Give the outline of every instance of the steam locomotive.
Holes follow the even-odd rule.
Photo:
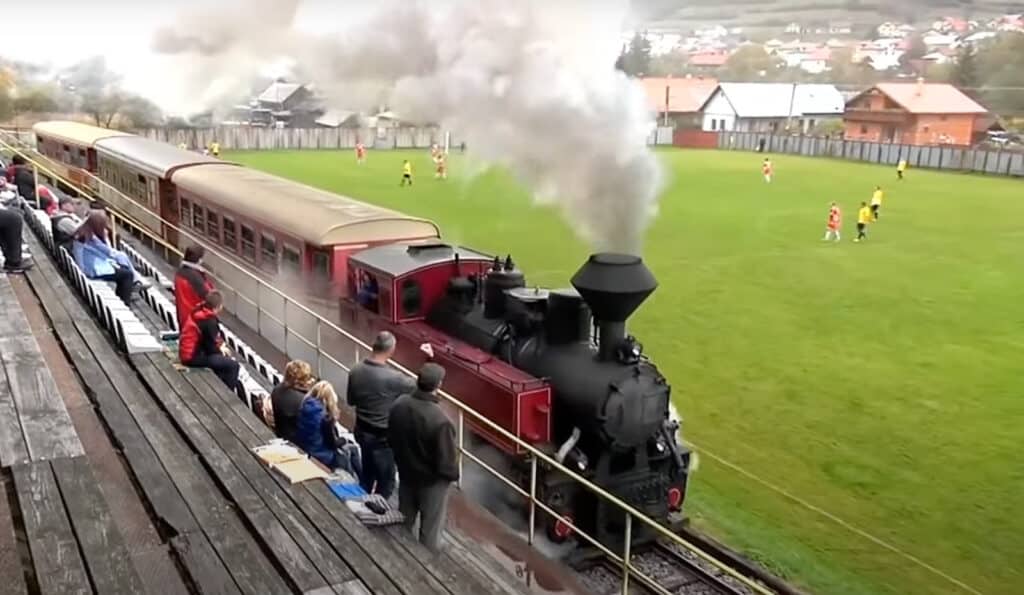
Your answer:
[[[351,303],[350,322],[367,333],[387,328],[398,335],[401,346],[395,359],[414,367],[426,359],[417,346],[428,341],[436,359],[448,367],[447,389],[478,411],[644,513],[670,526],[681,518],[691,454],[678,440],[679,423],[670,417],[670,386],[635,338],[626,333],[626,321],[657,287],[656,279],[638,256],[610,253],[593,254],[571,279],[572,289],[530,288],[510,257],[502,261],[462,248],[434,244],[423,246],[380,246],[353,254],[348,263],[357,284],[360,274],[372,275],[391,309]],[[537,491],[550,507],[607,546],[619,547],[624,535],[624,516],[619,509],[557,470],[541,464],[537,479]],[[531,481],[528,455],[485,425],[470,422],[476,433],[508,455],[523,490],[528,490]],[[571,527],[556,518],[543,516],[548,537],[561,542],[571,535]],[[633,542],[649,539],[652,531],[634,523]],[[401,322],[400,311],[423,312],[423,318]]]

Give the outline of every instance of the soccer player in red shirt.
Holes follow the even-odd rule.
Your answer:
[[[822,241],[828,241],[830,238],[837,242],[840,242],[840,233],[842,218],[840,207],[834,202],[832,202],[829,210],[826,233]]]
[[[365,145],[361,142],[357,142],[355,148],[356,155],[358,164],[362,164],[365,163],[366,151]]]
[[[762,172],[766,183],[771,183],[773,172],[773,167],[769,158],[765,158],[762,167]]]

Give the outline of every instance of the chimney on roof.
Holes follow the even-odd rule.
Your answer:
[[[916,90],[915,96],[922,96],[924,89],[924,85],[925,79],[922,77],[917,77]]]

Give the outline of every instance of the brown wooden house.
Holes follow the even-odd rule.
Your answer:
[[[844,130],[846,139],[924,145],[948,144],[953,145],[970,145],[977,129],[982,126],[987,110],[955,87],[948,84],[932,84],[919,81],[915,83],[881,83],[847,101],[844,117]]]

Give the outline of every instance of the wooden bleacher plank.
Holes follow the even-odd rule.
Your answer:
[[[37,343],[29,331],[28,336],[0,338],[0,359],[6,372],[9,389],[14,401],[30,459],[34,461],[83,455],[84,451],[55,383],[44,361]]]
[[[195,532],[171,537],[170,542],[183,566],[188,569],[188,574],[196,585],[199,592],[204,594],[231,595],[241,595],[242,592],[226,568],[207,537],[202,532]]]
[[[95,327],[90,328],[88,314],[73,296],[54,292],[40,271],[34,270],[27,274],[50,319],[57,336],[76,369],[95,404],[116,445],[121,451],[157,516],[175,533],[197,532],[198,527],[185,504],[134,420],[83,338],[88,335],[93,342],[104,340]],[[82,323],[79,330],[64,305],[69,304]],[[41,262],[36,269],[43,268]]]
[[[107,370],[108,376],[177,489],[181,494],[199,527],[206,535],[243,593],[285,593],[288,589],[279,575],[272,571],[272,566],[226,502],[191,450],[174,428],[148,392],[140,388],[138,377],[133,375],[125,362],[116,354],[106,341],[91,346],[96,357],[102,361],[104,357],[117,360]]]
[[[13,480],[8,477],[0,476],[0,577],[3,577],[4,592],[13,595],[24,595],[28,593],[20,554],[18,550],[18,538],[15,531],[13,515],[8,500],[8,494],[14,492],[13,488],[8,489]],[[12,502],[17,506],[16,501]]]
[[[339,584],[351,580],[355,577],[343,559],[339,557],[328,542],[317,531],[315,525],[302,515],[274,479],[273,472],[266,468],[251,451],[229,428],[214,409],[210,407],[196,389],[197,384],[205,391],[222,391],[226,396],[235,397],[219,380],[216,388],[204,382],[193,384],[187,378],[205,373],[212,375],[208,370],[192,370],[183,374],[174,369],[163,356],[148,356],[185,405],[231,459],[242,474],[262,497],[268,507],[302,548],[315,562],[328,584]]]
[[[411,533],[403,527],[394,526],[387,529],[395,548],[403,548],[435,578],[447,588],[454,595],[474,595],[480,593],[497,593],[487,581],[482,583],[465,568],[461,567],[450,558],[447,551],[443,551],[437,554],[430,552],[414,539]],[[451,547],[446,542],[443,547]]]
[[[29,460],[29,450],[25,442],[25,435],[22,429],[22,425],[17,417],[17,408],[7,380],[7,375],[0,365],[0,466],[8,467],[16,463],[24,462]],[[2,338],[17,336],[14,326],[13,318],[19,315],[17,298],[6,277],[0,277],[0,333],[7,333],[0,336]]]
[[[28,452],[13,396],[8,382],[7,375],[2,366],[0,366],[0,466],[7,467],[17,463],[27,461],[29,457]]]
[[[21,511],[35,575],[41,594],[55,594],[92,595],[89,579],[79,552],[78,546],[65,512],[61,495],[49,464],[44,461],[16,465],[12,468],[19,507]]]
[[[117,529],[99,486],[86,457],[55,459],[51,465],[57,484],[64,499],[64,504],[93,584],[97,593],[101,594],[142,593],[142,583],[131,562],[131,558],[120,533]]]
[[[112,377],[124,378],[118,385],[134,391],[139,390],[137,377],[132,385],[130,370],[114,350],[66,280],[47,259],[38,259],[36,268],[28,273],[28,277],[48,314],[61,341],[97,405],[100,414],[120,449],[154,512],[169,535],[169,541],[183,567],[200,592],[233,595],[242,592],[206,534],[200,531],[199,525],[177,487],[111,381]],[[34,237],[28,236],[30,244],[39,245]]]
[[[449,593],[446,589],[410,558],[395,550],[387,548],[382,541],[383,532],[375,532],[360,523],[337,497],[321,482],[312,482],[291,486],[285,479],[274,475],[275,480],[291,494],[293,500],[309,517],[368,587],[375,593],[403,593],[407,595],[418,595],[422,593]],[[247,447],[253,448],[274,438],[273,432],[253,415],[241,401],[224,392],[216,391],[210,392],[202,391],[211,406]],[[211,372],[201,376],[210,385],[221,382]],[[242,420],[256,420],[251,426]]]
[[[60,381],[56,367],[67,367],[80,394],[78,408],[69,407],[69,413],[79,433],[91,465],[109,509],[119,511],[113,518],[129,549],[129,556],[135,570],[144,581],[145,592],[166,595],[185,595],[188,591],[180,568],[173,558],[174,554],[158,535],[166,520],[152,519],[149,510],[165,510],[161,495],[147,504],[138,489],[139,479],[163,472],[150,451],[150,460],[155,462],[140,464],[145,471],[137,475],[134,482],[130,476],[130,463],[140,458],[122,450],[116,437],[110,435],[111,425],[105,430],[97,410],[95,393],[110,389],[105,377],[91,357],[87,359],[88,366],[83,365],[82,352],[89,354],[70,319],[45,278],[40,278],[39,268],[29,273],[24,289],[34,293],[35,303],[44,312],[36,312],[47,317],[40,324],[49,327],[50,336],[42,338],[37,334],[41,347],[45,341],[62,342],[61,334],[74,340],[55,346],[54,352],[63,351],[67,361],[49,362],[62,392],[67,388]],[[38,332],[37,325],[29,318],[30,325]],[[93,400],[86,398],[86,394],[94,394]],[[126,411],[122,419],[130,419]],[[155,493],[152,489],[142,493]],[[18,293],[23,300],[25,293]],[[105,382],[106,388],[99,387]]]
[[[257,491],[238,470],[232,460],[220,447],[196,417],[183,404],[175,386],[168,383],[168,378],[181,375],[161,353],[153,356],[131,356],[132,363],[199,454],[235,503],[294,584],[303,592],[331,584],[318,571],[319,561],[308,556],[277,517],[268,508]],[[163,374],[153,362],[162,358],[170,374]],[[251,454],[244,452],[245,456],[252,458]]]

